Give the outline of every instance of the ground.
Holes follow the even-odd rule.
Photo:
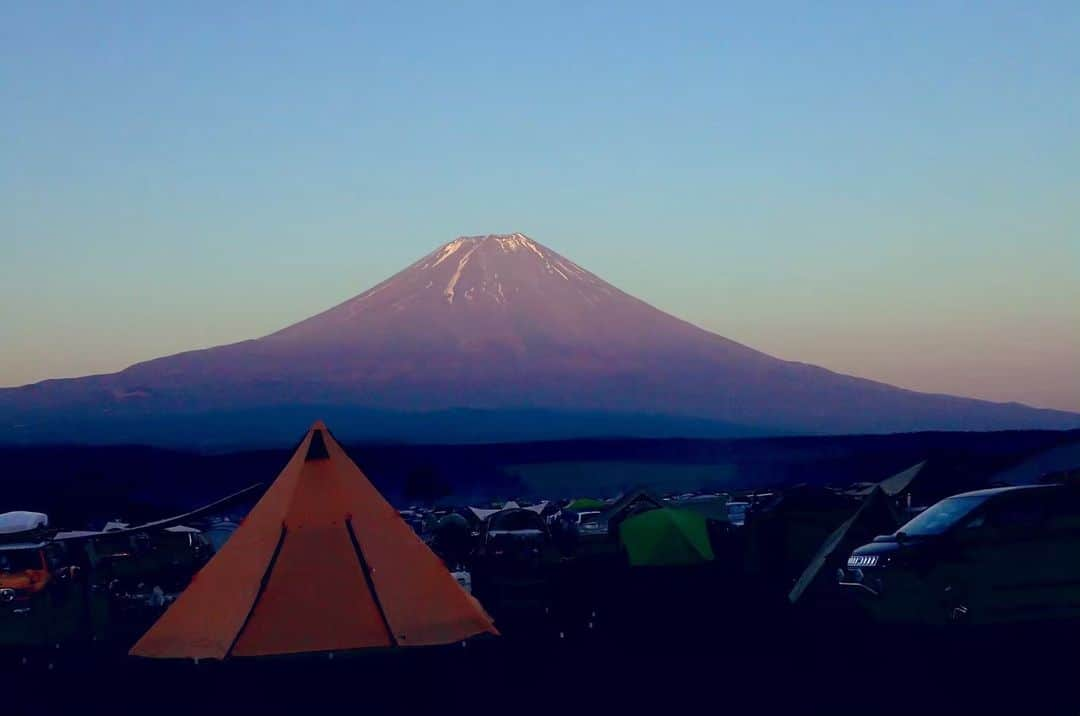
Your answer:
[[[900,630],[871,624],[855,614],[800,613],[738,599],[715,599],[682,583],[682,595],[653,591],[649,597],[615,606],[598,603],[580,613],[503,611],[498,617],[505,636],[438,648],[390,652],[307,656],[229,663],[172,663],[131,659],[116,644],[40,657],[34,664],[4,668],[9,713],[205,714],[210,713],[300,714],[318,711],[420,713],[446,709],[453,713],[641,713],[648,710],[724,712],[861,714],[1070,713],[1080,712],[1080,693],[1075,687],[1075,647],[1080,628],[1042,625],[993,630]]]

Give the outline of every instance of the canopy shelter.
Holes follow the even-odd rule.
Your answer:
[[[18,534],[30,532],[37,530],[45,530],[48,526],[48,517],[44,513],[23,511],[14,511],[0,514],[0,535]]]
[[[892,496],[880,485],[868,495],[855,513],[838,527],[827,537],[796,582],[788,596],[790,602],[794,604],[804,599],[807,595],[823,588],[836,587],[836,571],[846,563],[846,559],[854,549],[873,540],[878,535],[893,533],[900,525],[901,521],[891,503]]]
[[[712,561],[715,557],[710,542],[705,517],[693,511],[665,507],[651,510],[630,517],[623,521],[619,528],[619,538],[624,548],[631,566],[661,566],[694,565]]]
[[[469,509],[478,522],[482,522],[492,515],[501,511],[501,508],[487,508],[469,507]]]
[[[914,481],[922,471],[926,465],[926,461],[924,460],[882,481],[878,485],[887,496],[893,498],[899,497],[909,493],[911,487]]]
[[[847,494],[858,497],[866,497],[879,488],[890,498],[904,498],[910,495],[913,484],[927,465],[927,461],[923,460],[888,478],[876,483],[860,483],[845,492]]]
[[[497,634],[491,619],[368,481],[320,421],[311,428],[282,472],[218,554],[199,572],[179,598],[131,649],[131,655],[158,658],[225,658],[344,650],[449,644],[483,633]]]

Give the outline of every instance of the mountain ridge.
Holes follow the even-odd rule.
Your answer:
[[[146,360],[115,373],[49,381],[0,391],[0,434],[29,439],[45,425],[105,423],[134,419],[308,406],[313,416],[323,409],[353,408],[357,415],[380,411],[415,415],[457,409],[492,411],[540,410],[555,414],[647,415],[707,421],[753,431],[822,434],[897,432],[919,430],[1054,429],[1080,427],[1080,414],[913,391],[803,363],[776,358],[666,313],[625,292],[522,233],[457,237],[390,277],[329,309],[258,338]],[[359,424],[342,426],[351,438],[366,429]]]

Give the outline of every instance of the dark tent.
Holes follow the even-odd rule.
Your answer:
[[[440,518],[436,523],[432,531],[430,547],[450,568],[455,568],[465,563],[474,546],[473,530],[465,517],[457,513],[450,513]]]
[[[820,487],[798,486],[786,491],[763,508],[749,513],[745,527],[746,551],[746,567],[748,574],[766,592],[779,599],[786,595],[824,540],[858,509],[859,502],[855,498]]]
[[[997,473],[989,480],[989,484],[1020,485],[1030,485],[1045,482],[1047,476],[1080,468],[1080,438],[1037,453],[1029,457],[1019,464]]]
[[[606,524],[608,534],[615,537],[622,522],[630,517],[647,511],[664,507],[663,501],[659,498],[644,490],[636,490],[622,496],[604,510],[597,520]]]

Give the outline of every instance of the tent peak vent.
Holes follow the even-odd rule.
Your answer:
[[[322,430],[314,430],[305,459],[305,462],[328,459],[329,455],[324,439]]]

